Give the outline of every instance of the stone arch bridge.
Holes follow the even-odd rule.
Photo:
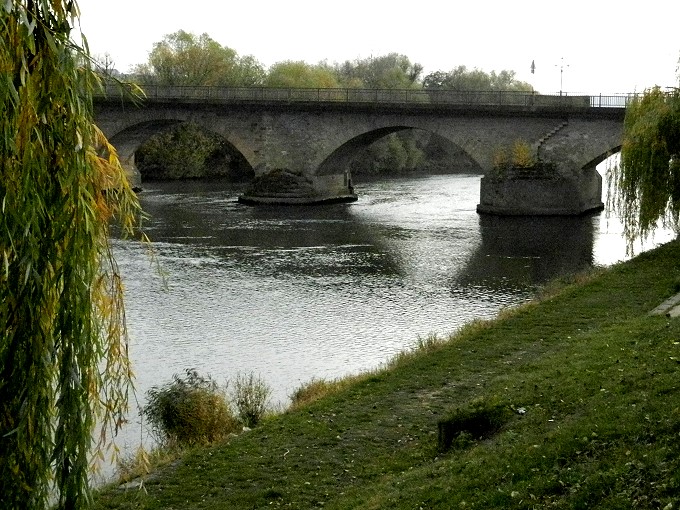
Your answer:
[[[144,99],[135,104],[115,89],[95,99],[95,121],[117,149],[121,160],[133,182],[140,182],[134,163],[134,154],[138,147],[152,135],[180,122],[191,122],[223,136],[251,165],[257,177],[283,171],[296,175],[307,184],[303,190],[253,192],[251,199],[258,202],[298,203],[349,200],[356,199],[351,186],[352,161],[358,150],[387,134],[407,129],[423,129],[449,141],[451,148],[462,149],[485,173],[481,183],[479,211],[500,214],[578,214],[602,208],[601,179],[595,166],[620,148],[627,96],[549,96],[526,93],[403,90],[227,88],[192,87],[148,87]],[[510,167],[504,175],[493,171],[500,147],[511,148],[519,139],[541,163],[540,167],[518,171]]]

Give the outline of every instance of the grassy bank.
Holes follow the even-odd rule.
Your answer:
[[[416,354],[402,356],[387,370],[364,376],[338,392],[299,409],[272,418],[228,443],[192,451],[148,478],[144,490],[111,488],[98,495],[96,508],[200,509],[307,508],[359,509],[417,508],[680,508],[680,320],[648,315],[649,311],[678,290],[680,278],[680,243],[672,243],[567,287],[552,296],[509,313],[496,321],[472,324],[447,343],[427,345]],[[438,423],[457,414],[459,421],[449,422],[463,430],[446,451],[438,448]],[[490,409],[503,409],[503,418],[490,429],[460,421],[460,416],[481,418]]]

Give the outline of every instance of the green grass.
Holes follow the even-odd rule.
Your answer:
[[[148,478],[143,491],[109,488],[98,494],[96,508],[192,509],[311,508],[354,509],[425,508],[584,508],[680,508],[680,320],[648,315],[649,311],[675,292],[680,274],[680,243],[670,244],[548,294],[544,299],[505,314],[496,321],[472,323],[447,342],[426,341],[418,352],[399,357],[384,370],[358,377],[304,406],[264,421],[259,427],[225,443],[193,450]],[[443,420],[487,408],[513,410],[478,438],[471,431],[445,449],[438,448],[438,424]]]

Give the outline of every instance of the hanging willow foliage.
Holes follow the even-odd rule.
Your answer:
[[[92,94],[97,82],[86,50],[73,43],[70,32],[79,17],[76,2],[61,0],[3,0],[0,6],[0,505],[4,509],[43,509],[54,503],[60,508],[77,509],[89,506],[88,476],[92,459],[111,439],[104,433],[93,441],[94,425],[106,432],[121,426],[132,376],[128,359],[121,283],[109,243],[109,221],[115,218],[129,233],[140,208],[112,148],[93,124]]]
[[[609,170],[609,208],[621,217],[629,252],[636,239],[644,239],[652,233],[660,222],[664,227],[678,230],[680,210],[680,89],[665,91],[655,87],[634,98],[628,105],[624,123],[624,135],[619,164]]]

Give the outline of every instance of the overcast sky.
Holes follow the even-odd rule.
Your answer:
[[[425,74],[439,70],[448,71],[460,65],[487,71],[515,70],[518,79],[529,82],[540,92],[609,93],[640,91],[653,85],[668,86],[677,85],[676,71],[680,54],[680,2],[676,0],[652,0],[636,3],[613,0],[512,1],[506,0],[422,1],[380,0],[246,0],[236,1],[184,0],[119,0],[112,2],[97,0],[78,0],[81,10],[81,26],[94,55],[110,54],[118,71],[127,72],[134,64],[146,62],[153,43],[180,29],[197,34],[206,33],[221,44],[232,48],[241,56],[252,55],[266,66],[285,60],[302,60],[312,64],[325,60],[330,63],[398,52],[425,66]],[[533,60],[536,66],[535,75],[529,71]]]

